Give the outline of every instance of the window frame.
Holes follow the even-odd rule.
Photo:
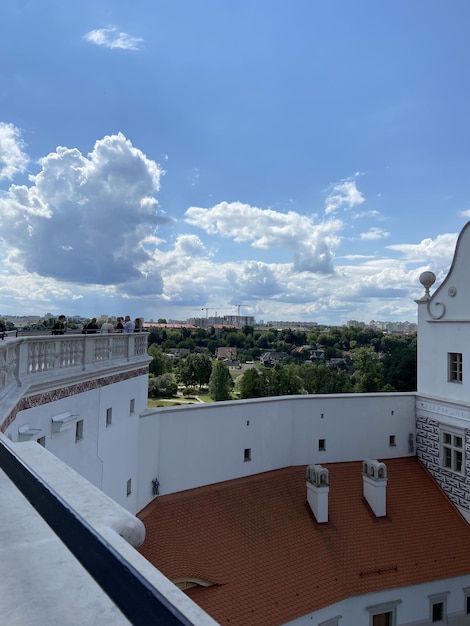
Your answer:
[[[461,476],[465,476],[465,431],[451,426],[441,424],[439,436],[440,450],[440,466],[445,469]],[[461,445],[458,445],[458,438]]]
[[[429,622],[432,624],[444,625],[447,624],[448,615],[447,614],[447,597],[449,594],[449,592],[440,593],[428,595],[429,603]],[[435,605],[442,605],[442,615],[441,619],[435,619],[433,614]]]
[[[448,382],[459,383],[463,383],[463,354],[455,352],[448,352]]]

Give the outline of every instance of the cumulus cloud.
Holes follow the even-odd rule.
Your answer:
[[[115,26],[109,26],[111,27],[97,29],[90,31],[84,35],[85,40],[96,45],[103,46],[112,49],[119,49],[135,51],[139,49],[144,40],[140,38],[134,37],[124,32],[119,31]]]
[[[17,175],[25,171],[29,161],[29,157],[23,150],[25,146],[21,136],[21,131],[12,124],[0,122],[0,179],[11,180]]]
[[[338,209],[343,208],[350,209],[365,202],[365,198],[364,197],[357,187],[355,177],[344,180],[332,186],[332,188],[325,201],[325,214],[327,215],[336,212]]]
[[[74,283],[115,284],[144,280],[149,273],[146,267],[155,243],[151,238],[159,225],[169,220],[159,209],[154,196],[159,189],[162,170],[154,161],[150,160],[120,133],[98,140],[89,155],[83,155],[78,149],[61,147],[40,160],[40,173],[30,177],[30,185],[12,185],[4,196],[0,198],[0,221],[3,240],[12,250],[11,257],[17,265],[40,275]],[[154,277],[154,282],[159,290],[162,282]]]
[[[249,242],[252,247],[261,249],[283,248],[293,250],[295,265],[299,271],[309,271],[329,274],[332,270],[333,250],[340,244],[339,233],[343,226],[341,220],[331,219],[317,224],[312,217],[292,211],[284,213],[269,209],[262,209],[238,202],[222,202],[210,208],[190,207],[186,212],[186,221],[190,224],[197,226],[210,235],[218,235],[232,239],[238,243]]]

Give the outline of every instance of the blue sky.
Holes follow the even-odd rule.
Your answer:
[[[420,272],[431,269],[441,281],[450,265],[457,235],[470,216],[470,87],[467,79],[470,56],[468,1],[404,0],[236,0],[76,0],[3,0],[0,9],[0,257],[0,314],[125,315],[173,319],[205,316],[204,308],[213,308],[223,315],[240,311],[259,320],[305,320],[338,325],[350,320],[415,320]]]

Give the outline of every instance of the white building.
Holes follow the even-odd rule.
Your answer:
[[[89,525],[109,554],[118,554],[178,615],[176,623],[155,618],[155,623],[215,624],[199,605],[224,623],[256,624],[381,625],[468,624],[470,619],[470,531],[464,519],[470,521],[470,383],[463,368],[470,339],[470,287],[466,272],[470,259],[470,223],[460,235],[450,273],[432,296],[433,274],[425,273],[421,279],[426,292],[418,303],[418,392],[405,394],[356,394],[270,398],[147,410],[147,374],[146,335],[75,335],[4,339],[0,346],[0,478],[4,504],[0,509],[3,557],[0,561],[0,601],[4,624],[153,623],[146,616],[140,622],[122,607],[126,619],[115,606],[127,591],[104,593],[60,543],[61,528],[48,529],[36,513],[43,505],[34,499],[38,488],[30,488],[29,504],[18,492],[15,465],[28,466],[47,493],[58,494],[80,529]],[[204,510],[218,513],[211,530],[216,553],[192,551],[205,537],[196,514],[201,502],[206,502]],[[189,589],[185,595],[132,547],[143,543],[144,529],[136,514],[149,528],[142,552],[153,555],[152,541],[157,541],[157,561],[180,587]],[[237,510],[251,523],[239,522],[239,544],[235,544]],[[238,577],[240,564],[252,586],[243,588]],[[119,588],[125,575],[116,573],[110,588]],[[69,547],[80,542],[77,534],[64,540]],[[311,559],[304,559],[311,531]],[[263,517],[254,517],[262,497]],[[172,526],[182,526],[184,535],[174,535]],[[324,476],[327,469],[329,481],[315,482],[315,476]],[[276,560],[289,545],[284,561]],[[413,532],[413,542],[406,543],[407,534]],[[109,577],[119,569],[109,566]],[[172,517],[180,505],[180,518]]]

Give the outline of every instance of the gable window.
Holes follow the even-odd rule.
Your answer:
[[[462,374],[463,370],[462,365],[462,353],[448,353],[448,380],[452,382],[462,382]]]
[[[464,458],[464,443],[463,434],[461,431],[455,430],[441,429],[441,461],[442,467],[446,468],[458,473],[464,473],[464,466],[463,462]]]

